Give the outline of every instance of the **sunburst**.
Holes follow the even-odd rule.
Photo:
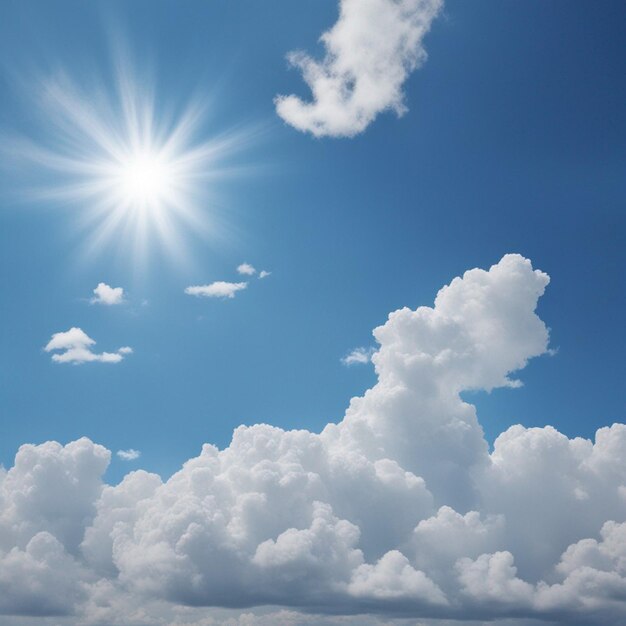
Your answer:
[[[176,115],[162,113],[167,109],[161,101],[158,108],[154,90],[131,78],[128,71],[119,71],[113,88],[108,91],[100,85],[88,89],[81,87],[66,75],[60,74],[43,81],[40,96],[44,122],[40,138],[15,141],[11,147],[30,163],[50,173],[36,189],[36,196],[55,206],[72,206],[88,253],[95,253],[114,245],[144,257],[150,243],[156,242],[179,260],[185,256],[184,230],[205,236],[215,231],[212,183],[237,169],[229,160],[251,134],[245,131],[222,133],[212,137],[206,137],[206,110],[195,99]]]

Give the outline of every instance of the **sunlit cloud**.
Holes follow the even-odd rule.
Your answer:
[[[61,363],[65,363],[80,364],[90,362],[115,363],[121,362],[126,355],[132,354],[133,351],[131,347],[125,346],[120,348],[115,352],[109,352],[95,353],[92,349],[96,342],[90,337],[80,328],[73,327],[67,331],[63,332],[54,333],[44,349],[47,352],[54,352],[51,357],[54,362]]]
[[[426,623],[561,624],[626,624],[625,424],[600,428],[593,439],[569,438],[552,427],[509,426],[490,446],[466,392],[508,388],[530,360],[548,353],[550,334],[536,307],[551,279],[518,254],[509,254],[488,269],[472,268],[442,288],[431,305],[395,310],[374,330],[376,381],[365,393],[352,399],[343,417],[315,432],[301,428],[289,430],[265,424],[239,426],[223,450],[207,443],[168,479],[138,468],[113,485],[104,481],[112,452],[84,437],[64,445],[54,441],[20,446],[14,464],[0,475],[0,614],[10,616],[3,624],[25,624],[31,615],[50,616],[44,623],[176,626],[307,624],[321,625]],[[79,329],[53,337],[57,348],[91,342]],[[307,618],[282,612],[259,617],[266,606],[320,614]],[[116,453],[121,460],[135,460],[139,451],[131,448]],[[247,611],[228,620],[216,607]],[[363,613],[383,616],[379,622],[363,618]]]
[[[26,165],[28,173],[37,177],[24,196],[57,207],[72,207],[88,256],[114,245],[137,260],[144,259],[150,247],[156,245],[178,260],[185,259],[185,232],[207,238],[217,234],[215,182],[239,172],[232,159],[254,132],[248,129],[209,135],[206,126],[208,97],[192,98],[178,109],[164,98],[158,98],[144,72],[137,81],[127,61],[117,63],[113,87],[101,81],[89,82],[60,72],[38,82],[32,96],[41,108],[42,127],[38,137],[13,137],[5,146],[6,157]]]
[[[427,59],[423,41],[443,5],[443,0],[339,0],[339,17],[334,26],[319,38],[326,52],[320,61],[302,51],[291,52],[288,56],[288,63],[302,72],[302,77],[311,90],[312,98],[309,102],[293,94],[276,96],[275,102],[277,114],[286,122],[298,130],[310,133],[317,137],[352,137],[364,131],[380,113],[390,110],[401,116],[407,109],[402,86],[410,74]]]
[[[121,304],[124,300],[124,291],[122,287],[114,288],[102,282],[93,290],[94,295],[89,302],[92,304],[100,304],[109,306]]]
[[[258,275],[258,276],[259,279],[263,279],[271,275],[272,272],[264,270],[261,270]]]

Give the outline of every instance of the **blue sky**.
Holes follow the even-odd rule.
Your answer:
[[[210,99],[209,115],[201,130],[208,137],[241,126],[256,133],[232,160],[248,168],[234,178],[215,181],[220,229],[210,241],[189,236],[192,266],[181,270],[154,245],[144,272],[134,272],[129,253],[113,243],[94,260],[82,262],[73,211],[56,204],[32,208],[12,182],[11,171],[3,173],[1,246],[3,291],[2,412],[6,418],[0,458],[8,465],[20,443],[88,436],[111,447],[140,447],[146,467],[168,474],[205,441],[226,445],[236,424],[262,422],[315,429],[341,418],[348,399],[372,385],[371,367],[343,368],[339,358],[354,347],[372,345],[371,332],[396,307],[429,304],[440,286],[468,267],[487,266],[509,251],[520,252],[553,277],[540,308],[559,354],[535,361],[524,373],[525,388],[475,397],[489,438],[518,420],[527,425],[552,424],[570,435],[591,436],[598,426],[617,420],[623,408],[622,390],[624,226],[623,148],[625,136],[621,2],[607,2],[601,11],[581,1],[566,7],[538,2],[509,4],[449,2],[427,38],[428,62],[406,82],[407,115],[382,114],[364,134],[353,139],[315,139],[295,131],[275,116],[272,99],[279,93],[307,94],[298,71],[288,69],[283,56],[295,47],[315,50],[317,37],[335,18],[334,2],[276,2],[270,10],[260,2],[213,3],[189,2],[173,10],[173,3],[7,3],[3,9],[1,54],[5,62],[0,117],[3,127],[39,138],[46,129],[33,121],[35,106],[16,87],[15,74],[25,81],[60,67],[80,81],[94,71],[111,81],[111,30],[124,37],[140,72],[153,73],[160,98],[194,96]],[[52,333],[78,324],[104,348],[120,342],[133,345],[136,354],[119,366],[58,367],[40,350]],[[182,294],[186,284],[235,278],[235,267],[245,261],[272,271],[272,277],[231,301],[195,301]],[[85,304],[99,281],[126,288],[130,303],[113,311]]]
[[[431,306],[438,290],[468,268],[489,268],[507,253],[520,253],[552,278],[536,310],[549,329],[552,354],[535,358],[519,376],[525,386],[463,393],[475,405],[489,444],[511,425],[552,426],[569,437],[592,438],[598,428],[624,419],[624,322],[626,85],[624,80],[626,7],[622,1],[510,2],[448,0],[423,42],[429,57],[403,84],[405,115],[384,111],[354,137],[317,137],[297,130],[277,115],[274,100],[279,93],[311,98],[301,72],[286,63],[287,52],[302,49],[320,59],[325,51],[317,39],[337,20],[336,0],[132,1],[8,1],[0,9],[0,132],[4,146],[0,176],[0,278],[2,322],[0,333],[0,463],[9,468],[21,443],[66,442],[85,436],[113,451],[132,448],[142,451],[139,462],[113,459],[105,477],[112,485],[137,466],[167,478],[207,442],[225,448],[237,425],[263,423],[318,432],[328,423],[341,421],[349,402],[377,382],[372,364],[345,366],[340,360],[355,348],[377,346],[371,334],[396,308]],[[114,92],[116,53],[133,65],[139,91],[154,81],[157,112],[180,111],[192,100],[207,106],[196,132],[198,142],[239,133],[235,150],[224,158],[225,172],[201,183],[199,214],[207,216],[212,232],[205,237],[188,228],[180,230],[188,263],[169,255],[158,238],[150,238],[147,255],[138,261],[131,240],[115,236],[94,255],[85,255],[86,231],[76,228],[89,204],[33,199],[27,192],[50,183],[51,172],[13,157],[11,141],[17,136],[48,145],[56,140],[38,103],[37,86],[60,70],[84,89],[97,82]],[[44,349],[52,335],[77,326],[95,340],[97,352],[132,346],[133,351],[119,363],[57,364]],[[250,283],[232,299],[196,298],[184,293],[187,286],[242,279]],[[115,307],[89,303],[99,282],[124,289],[124,303]],[[272,273],[265,279],[243,277],[235,270],[244,261]]]

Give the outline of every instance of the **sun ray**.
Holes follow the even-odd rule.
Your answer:
[[[12,152],[40,171],[45,182],[29,193],[29,197],[59,206],[76,208],[76,226],[85,236],[85,248],[88,255],[94,255],[113,245],[128,248],[134,256],[143,256],[153,244],[179,260],[184,256],[183,230],[205,237],[213,231],[211,189],[216,181],[238,170],[228,161],[250,137],[250,131],[221,133],[209,139],[204,131],[207,110],[195,98],[176,116],[161,113],[166,108],[157,99],[149,81],[135,81],[127,63],[116,63],[115,88],[106,90],[103,81],[89,88],[81,87],[62,72],[41,82],[40,100],[46,126],[39,140],[20,138],[11,143]]]

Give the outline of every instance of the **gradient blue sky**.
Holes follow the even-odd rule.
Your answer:
[[[206,442],[226,446],[236,425],[260,422],[315,430],[341,418],[350,397],[361,393],[375,381],[372,365],[347,368],[339,360],[354,347],[372,345],[371,330],[400,306],[431,305],[438,288],[468,268],[491,266],[506,252],[520,252],[552,278],[538,312],[551,329],[556,356],[538,358],[520,375],[526,386],[473,397],[489,441],[511,424],[552,425],[568,435],[592,436],[597,427],[623,419],[624,327],[626,86],[624,81],[626,6],[622,1],[508,2],[449,0],[425,42],[430,59],[405,84],[407,115],[384,114],[355,139],[315,139],[283,123],[275,114],[273,97],[284,92],[309,97],[299,72],[286,68],[285,53],[298,48],[319,52],[317,37],[337,19],[335,0],[135,2],[4,2],[0,8],[0,129],[41,139],[46,129],[34,116],[35,104],[19,86],[60,67],[79,82],[94,74],[111,81],[112,32],[125,41],[140,71],[155,76],[159,101],[179,103],[188,94],[211,102],[202,132],[207,138],[238,127],[255,131],[233,160],[243,172],[210,184],[219,228],[214,238],[187,237],[190,265],[178,265],[154,244],[144,269],[135,267],[129,252],[114,243],[96,257],[85,262],[75,224],[76,207],[28,202],[8,157],[0,176],[0,290],[2,294],[0,336],[0,462],[8,467],[21,443],[87,436],[113,450],[132,447],[142,450],[141,466],[167,476]],[[105,350],[131,344],[136,352],[117,366],[97,363],[74,366],[53,363],[43,349],[52,334],[79,325]],[[235,267],[244,260],[273,273],[230,300],[195,299],[183,294],[186,285],[236,279]],[[129,303],[119,307],[92,307],[86,302],[99,281],[126,288]],[[108,471],[111,481],[121,477],[132,465],[116,459]]]

